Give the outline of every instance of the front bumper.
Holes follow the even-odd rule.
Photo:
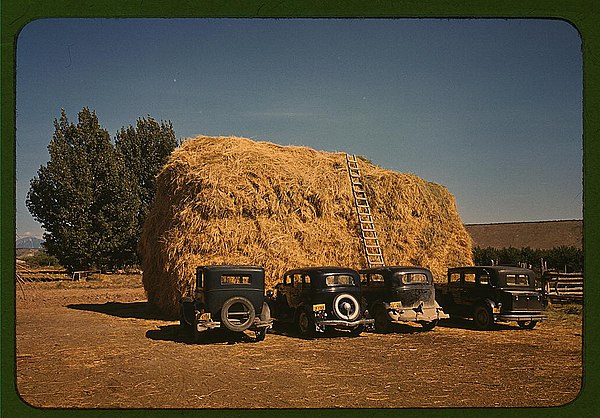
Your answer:
[[[374,324],[374,319],[370,319],[364,318],[366,319],[362,319],[354,321],[350,321],[334,319],[315,319],[316,324],[320,327],[330,326],[348,328],[354,328],[360,325],[369,325]]]
[[[436,320],[449,318],[448,314],[444,313],[442,307],[434,307],[426,308],[422,307],[410,308],[403,307],[399,309],[394,309],[388,308],[387,311],[392,323],[415,322],[431,322]]]
[[[205,320],[198,320],[196,323],[196,331],[201,332],[211,329],[219,328],[221,325],[221,321]],[[272,328],[273,320],[266,321],[262,321],[257,318],[247,330],[255,331],[261,328],[266,328],[264,327]]]
[[[540,321],[548,318],[547,316],[541,313],[537,312],[508,312],[506,313],[494,314],[494,320],[497,321]]]

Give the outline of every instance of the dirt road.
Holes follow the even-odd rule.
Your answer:
[[[203,343],[195,344],[179,331],[178,322],[161,318],[149,309],[139,280],[114,281],[109,283],[73,283],[69,282],[27,283],[17,290],[17,385],[21,398],[35,407],[89,408],[356,408],[557,406],[577,398],[582,378],[582,338],[581,315],[553,309],[548,312],[550,318],[531,331],[504,325],[493,331],[475,331],[468,321],[444,323],[428,333],[412,327],[387,335],[364,333],[359,337],[336,336],[305,340],[295,337],[292,331],[268,335],[265,341],[257,343],[239,341],[233,344],[219,334],[208,336]]]

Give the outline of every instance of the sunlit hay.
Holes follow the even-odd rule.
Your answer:
[[[316,151],[307,147],[284,146],[235,137],[200,137],[186,141],[174,152],[158,176],[156,198],[145,223],[139,247],[142,258],[143,282],[149,301],[167,314],[177,315],[179,298],[193,292],[195,268],[200,265],[221,264],[255,264],[265,267],[267,288],[273,286],[287,269],[308,266],[329,265],[362,268],[366,266],[344,154]],[[471,263],[471,241],[461,222],[452,196],[444,187],[423,180],[413,175],[396,173],[361,161],[360,166],[372,208],[385,260],[388,265],[419,265],[429,267],[439,281],[447,268]]]

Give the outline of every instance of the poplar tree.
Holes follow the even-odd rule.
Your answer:
[[[135,260],[135,249],[130,245],[137,232],[137,215],[140,205],[137,186],[130,177],[122,155],[116,151],[111,142],[109,133],[101,127],[96,114],[85,107],[78,114],[78,124],[70,123],[63,109],[59,119],[54,121],[55,131],[48,147],[50,159],[46,165],[42,165],[31,182],[26,202],[28,209],[36,220],[41,223],[46,232],[44,236],[47,253],[56,257],[63,266],[70,270],[97,268],[113,268],[128,264]]]
[[[143,225],[156,191],[156,176],[176,146],[177,142],[171,121],[159,123],[149,116],[145,118],[139,118],[134,126],[123,127],[116,135],[115,147],[126,163],[128,175],[135,184],[138,199],[140,203],[136,215],[137,220],[135,241],[130,244],[132,248],[136,247]]]

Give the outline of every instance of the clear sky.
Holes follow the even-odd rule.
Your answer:
[[[171,120],[178,138],[206,135],[234,135],[286,145],[293,144],[329,151],[342,151],[365,156],[386,169],[411,173],[446,186],[455,197],[463,223],[480,223],[569,219],[582,219],[582,61],[580,36],[572,26],[561,20],[497,19],[301,19],[297,20],[229,19],[45,19],[28,23],[17,38],[17,234],[42,236],[42,229],[30,216],[24,202],[31,178],[48,159],[47,146],[54,132],[53,121],[64,107],[70,120],[76,122],[78,111],[85,106],[95,110],[102,126],[114,137],[118,129],[148,115],[158,120]]]

